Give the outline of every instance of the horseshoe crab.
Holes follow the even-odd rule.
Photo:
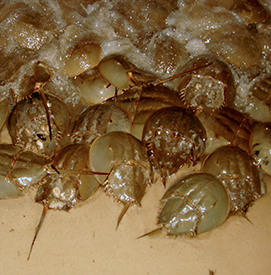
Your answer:
[[[242,113],[230,107],[225,107],[218,111],[209,115],[203,112],[202,112],[197,116],[205,128],[207,132],[213,132],[216,137],[222,137],[226,139],[231,145],[236,146],[249,153],[249,141],[252,129],[256,123],[254,120]]]
[[[65,55],[64,60],[63,72],[71,78],[77,76],[81,74],[87,70],[97,65],[101,59],[101,48],[100,44],[97,39],[94,35],[90,35],[90,36],[80,40],[74,45],[69,50]],[[76,29],[77,32],[80,32],[80,29]],[[74,25],[69,28],[76,27]]]
[[[69,114],[68,109],[63,100],[56,96],[51,94],[47,90],[45,93],[45,88],[52,78],[51,69],[45,64],[37,60],[31,68],[30,73],[23,76],[21,81],[20,81],[18,90],[13,91],[13,96],[15,104],[9,116],[7,125],[13,144],[32,151],[46,158],[52,158],[56,150],[56,147],[61,137],[65,135],[69,125]]]
[[[143,87],[140,93],[136,88],[126,93],[121,94],[115,97],[110,98],[105,102],[113,102],[127,111],[131,117],[132,121],[132,135],[141,140],[144,126],[148,118],[156,111],[165,107],[177,106],[184,107],[183,103],[176,92],[162,85]]]
[[[269,16],[263,5],[257,0],[246,0],[242,1],[239,1],[233,2],[232,6],[231,6],[230,10],[238,14],[243,20],[245,24],[253,24],[262,23],[266,21],[269,17]]]
[[[107,81],[103,78],[99,72],[97,67],[87,71],[72,79],[72,81],[74,85],[80,92],[81,97],[80,99],[83,104],[91,106],[92,105],[99,104],[104,101],[108,98],[113,97],[115,94],[115,87],[111,85],[109,85]]]
[[[100,184],[104,186],[105,192],[113,197],[117,202],[121,202],[124,206],[119,216],[117,223],[117,229],[124,215],[132,204],[141,205],[141,201],[145,193],[146,188],[150,182],[150,165],[147,154],[146,149],[142,146],[141,142],[130,134],[124,132],[114,131],[103,135],[97,138],[91,145],[89,158],[90,160],[90,166],[92,171],[101,171],[101,169],[109,174],[107,176],[99,175],[94,175]]]
[[[141,87],[144,83],[148,85],[150,83],[158,81],[158,78],[153,75],[154,74],[144,72],[139,70],[129,61],[128,61],[126,57],[121,55],[114,55],[103,58],[98,65],[98,69],[101,75],[112,85],[118,89],[128,90],[130,85],[133,83]]]
[[[187,107],[199,112],[203,111],[208,114],[212,113],[221,108],[227,106],[231,106],[235,98],[236,90],[232,73],[228,65],[220,60],[216,56],[210,55],[201,55],[196,57],[178,70],[177,73],[188,71],[190,71],[197,67],[201,68],[177,81],[179,94]],[[203,65],[210,64],[207,66]]]
[[[264,193],[263,189],[265,189],[261,182],[258,169],[254,164],[250,156],[244,151],[237,147],[227,145],[216,149],[216,150],[205,159],[202,165],[202,170],[216,176],[223,184],[229,193],[231,200],[231,214],[240,213],[245,217],[250,205]]]
[[[49,163],[46,159],[42,158],[31,151],[21,149],[14,145],[10,144],[0,144],[0,199],[5,199],[14,198],[18,197],[23,196],[23,192],[27,191],[30,187],[37,187],[40,182],[46,177]]]
[[[183,235],[194,236],[214,229],[218,227],[227,219],[230,209],[230,201],[228,193],[220,181],[214,176],[208,173],[196,172],[177,179],[167,190],[161,200],[160,205],[160,209],[158,217],[158,228],[139,237],[140,238],[146,236],[163,229],[167,230],[167,235],[181,236]]]
[[[200,64],[200,66],[195,66],[187,70],[172,76],[165,79],[160,79],[153,74],[136,68],[125,56],[119,55],[113,55],[104,58],[98,65],[98,69],[101,75],[107,80],[110,85],[116,86],[116,95],[118,89],[124,90],[128,90],[131,86],[135,86],[142,87],[151,85],[156,86],[174,79],[177,78],[188,75],[194,72],[210,65],[212,61],[210,62],[205,62],[204,64]]]
[[[66,133],[69,123],[69,112],[64,102],[59,98],[55,96],[47,94],[42,94],[38,92],[33,92],[29,98],[25,98],[18,102],[14,107],[8,119],[8,128],[13,144],[32,151],[46,158],[52,158],[57,149],[56,150],[60,137]]]
[[[77,143],[84,142],[90,144],[92,143],[94,139],[108,132],[115,131],[122,131],[130,133],[132,125],[130,117],[128,113],[120,107],[113,103],[108,103],[104,104],[98,104],[90,107],[80,114],[76,120],[76,123],[71,137],[72,141]]]
[[[99,184],[92,174],[108,175],[105,173],[93,172],[89,170],[88,159],[89,161],[89,147],[85,144],[72,144],[65,147],[56,153],[54,160],[52,163],[36,154],[31,151],[23,150],[16,146],[11,144],[0,144],[0,199],[7,199],[20,197],[31,188],[38,187],[36,198],[36,202],[43,204],[43,211],[29,253],[28,260],[29,260],[33,247],[35,241],[48,209],[57,209],[67,211],[75,205],[88,199],[98,188]]]
[[[206,133],[204,128],[201,123],[191,110],[180,107],[169,107],[167,108],[162,108],[150,116],[145,124],[143,131],[142,140],[143,145],[147,148],[150,160],[153,170],[153,174],[157,170],[161,173],[161,177],[164,185],[166,185],[166,177],[171,174],[176,172],[180,168],[185,165],[195,164],[201,158],[205,148]]]
[[[99,185],[92,174],[107,175],[107,173],[93,172],[89,170],[89,146],[85,144],[72,144],[62,148],[61,150],[57,152],[51,165],[51,169],[38,189],[36,197],[36,202],[43,204],[43,210],[40,221],[37,227],[35,235],[29,252],[28,259],[29,260],[36,239],[43,222],[48,209],[55,209],[68,211],[77,204],[86,200],[96,191]]]
[[[110,55],[102,59],[97,66],[87,71],[73,79],[74,84],[81,94],[81,101],[90,105],[96,104],[106,100],[111,97],[115,98],[118,94],[118,91],[121,90],[121,93],[131,93],[137,94],[137,98],[139,99],[142,92],[142,88],[157,86],[174,79],[193,73],[202,68],[210,65],[209,63],[203,64],[202,67],[194,68],[190,71],[186,71],[176,75],[174,75],[165,79],[160,79],[152,73],[138,69],[135,65],[130,62],[124,55]]]

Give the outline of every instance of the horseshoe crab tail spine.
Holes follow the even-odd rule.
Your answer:
[[[105,172],[98,172],[87,170],[74,170],[60,169],[56,169],[57,173],[60,174],[79,174],[83,175],[81,174],[90,175],[109,175],[109,173]]]
[[[124,206],[118,218],[116,229],[117,230],[121,221],[123,218],[123,217],[129,208],[130,207],[130,203],[128,203],[125,205]]]
[[[27,260],[29,260],[33,249],[34,244],[38,234],[43,222],[48,209],[48,205],[46,202],[43,207],[43,211],[38,225],[36,230],[35,235],[32,242],[29,253]]]
[[[159,228],[153,230],[138,237],[136,238],[139,239],[149,235],[159,232],[159,231],[163,229],[161,228],[163,227]]]
[[[152,84],[156,86],[157,85],[159,85],[172,80],[177,78],[189,75],[198,71],[199,70],[209,66],[214,62],[211,62],[207,64],[193,69],[185,72],[179,73],[181,74],[174,75],[165,79],[156,81],[153,83]]]
[[[240,214],[250,223],[253,224],[247,216],[245,212],[241,209],[239,209]]]

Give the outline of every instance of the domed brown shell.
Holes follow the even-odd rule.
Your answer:
[[[165,180],[166,176],[176,172],[178,169],[186,164],[195,164],[200,159],[205,148],[206,133],[204,128],[198,118],[194,116],[193,112],[187,109],[180,107],[167,107],[159,110],[150,116],[146,122],[144,128],[142,138],[143,145],[147,148],[149,157],[154,171],[157,170],[161,172],[161,176],[165,185]]]

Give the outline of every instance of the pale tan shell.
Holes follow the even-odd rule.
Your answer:
[[[98,65],[98,69],[100,73],[109,84],[112,85],[118,89],[126,90],[130,88],[130,85],[143,86],[151,84],[149,83],[154,83],[159,80],[154,74],[137,69],[135,65],[130,62],[125,56],[121,55],[113,55],[105,57]]]
[[[135,204],[140,205],[146,189],[150,181],[150,165],[147,154],[146,149],[142,146],[141,142],[130,134],[124,132],[116,131],[102,135],[95,140],[91,146],[90,153],[90,164],[91,170],[95,172],[97,171],[110,173],[108,176],[95,175],[100,184],[104,185],[105,190],[108,194],[113,196],[117,201],[124,204],[123,210],[120,214],[117,225],[118,226],[122,218],[131,204]]]
[[[177,179],[172,183],[165,193],[161,200],[157,224],[158,228],[151,231],[139,237],[140,238],[165,229],[167,233],[167,235],[180,236],[186,235],[192,237],[205,232],[210,231],[220,226],[228,217],[230,210],[230,198],[228,192],[220,181],[214,176],[208,173],[200,172],[195,172]]]
[[[99,72],[97,68],[95,69],[86,71],[86,72],[72,79],[72,81],[75,86],[80,92],[81,98],[81,102],[90,106],[95,104],[99,104],[107,99],[115,95],[115,87],[112,85],[108,86],[108,83],[102,76]]]
[[[97,66],[101,59],[101,46],[97,43],[95,41],[87,40],[82,40],[84,41],[79,41],[71,50],[66,56],[64,60],[63,72],[70,77],[74,77],[79,75],[91,68]]]
[[[201,233],[212,230],[218,227],[227,219],[230,209],[230,201],[229,196],[225,188],[219,180],[213,175],[206,173],[192,173],[176,180],[167,190],[161,200],[161,207],[158,219],[158,225],[166,229],[169,235],[187,235],[194,236]]]

